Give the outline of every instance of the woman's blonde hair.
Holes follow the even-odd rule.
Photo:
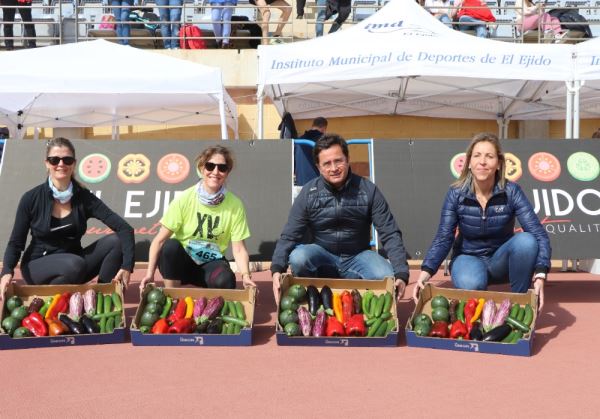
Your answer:
[[[222,155],[225,159],[226,163],[228,167],[228,173],[232,171],[234,164],[233,156],[231,150],[223,146],[217,145],[206,148],[202,153],[201,153],[196,157],[195,161],[197,165],[198,170],[201,170],[208,161],[213,155],[218,154]]]
[[[488,142],[494,146],[498,160],[498,168],[495,181],[496,181],[502,189],[506,185],[505,170],[505,158],[501,148],[500,142],[497,136],[491,133],[484,133],[475,134],[466,151],[466,159],[460,175],[457,181],[452,184],[453,187],[464,189],[468,189],[474,192],[473,177],[469,167],[473,152],[474,147],[479,143],[484,142]]]

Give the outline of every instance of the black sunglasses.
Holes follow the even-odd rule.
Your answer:
[[[55,156],[48,156],[46,159],[47,162],[54,166],[58,165],[61,160],[62,160],[65,165],[69,166],[73,164],[75,164],[74,163],[76,159],[74,157],[70,156],[61,157]]]
[[[227,164],[218,164],[210,162],[206,162],[204,166],[206,170],[210,172],[214,171],[215,167],[217,168],[219,172],[223,173],[227,173],[229,170],[229,168]]]

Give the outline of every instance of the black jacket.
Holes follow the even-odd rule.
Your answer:
[[[54,199],[47,182],[30,190],[23,195],[19,203],[13,229],[5,252],[2,275],[13,272],[26,245],[28,234],[31,230],[31,241],[23,257],[22,264],[49,254],[58,253],[82,254],[81,238],[86,232],[88,218],[95,218],[101,221],[118,234],[122,246],[123,258],[122,268],[132,272],[134,265],[134,251],[135,245],[133,229],[128,223],[110,209],[98,198],[89,191],[73,181],[73,195],[71,199],[72,210],[77,236],[71,239],[56,239],[49,230]]]
[[[407,282],[409,275],[406,252],[403,244],[401,232],[396,223],[385,199],[380,191],[372,182],[350,172],[346,183],[340,190],[336,190],[320,176],[306,184],[294,202],[288,220],[278,241],[272,259],[271,271],[281,273],[287,269],[289,255],[296,246],[301,243],[306,232],[313,236],[313,241],[328,251],[339,256],[352,256],[370,248],[371,223],[377,229],[380,239],[393,267],[395,276]]]

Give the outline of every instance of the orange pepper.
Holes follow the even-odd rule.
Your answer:
[[[335,316],[338,321],[343,324],[344,323],[343,310],[341,295],[340,293],[334,293],[333,296],[333,308]]]

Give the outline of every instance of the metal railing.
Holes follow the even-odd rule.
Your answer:
[[[200,37],[188,37],[187,39],[203,39],[209,49],[228,43],[235,48],[254,48],[260,43],[289,42],[314,37],[316,24],[323,23],[325,35],[333,23],[332,19],[319,23],[317,16],[322,7],[313,2],[306,4],[303,19],[295,18],[295,8],[291,5],[282,7],[291,14],[289,21],[280,18],[281,11],[273,12],[279,7],[267,6],[254,6],[246,0],[240,0],[237,6],[212,6],[205,0],[181,0],[181,18],[176,22],[156,19],[161,10],[174,6],[160,6],[150,2],[136,6],[111,6],[98,0],[79,0],[74,1],[54,0],[46,4],[39,0],[33,0],[32,5],[2,6],[2,10],[17,9],[15,22],[9,22],[3,18],[0,24],[13,26],[13,37],[0,37],[2,44],[12,40],[16,47],[25,46],[28,41],[35,41],[38,46],[83,41],[99,37],[144,48],[163,48],[163,41],[170,40],[179,41],[178,34],[163,38],[160,25],[194,25],[199,27],[202,33]],[[491,38],[512,42],[554,42],[554,38],[545,35],[540,25],[537,30],[523,32],[519,23],[515,21],[517,8],[514,0],[488,0],[489,7],[496,18],[496,22],[485,24]],[[539,10],[540,14],[552,9],[561,10],[578,9],[580,14],[585,17],[594,37],[600,35],[600,0],[547,0],[545,7]],[[120,9],[147,10],[155,14],[154,19],[146,22],[138,20],[112,23],[130,28],[130,35],[119,37],[114,29],[100,29],[102,17]],[[358,23],[380,9],[388,1],[382,0],[354,0],[348,19],[342,25],[349,26]],[[28,23],[23,21],[17,10],[23,7],[31,7],[36,36],[26,36],[23,25]],[[212,10],[219,8],[234,8],[232,15],[236,18],[218,22],[212,20]],[[231,24],[231,33],[230,37],[214,35],[214,23]],[[580,33],[569,31],[559,42],[576,42],[581,40]],[[267,8],[271,13],[270,23],[262,23],[260,17]],[[565,28],[582,24],[580,22],[560,23]],[[466,23],[452,22],[452,27],[457,30]],[[274,28],[279,25],[283,28],[277,36],[273,36]],[[448,8],[454,11],[458,10],[450,1]]]

